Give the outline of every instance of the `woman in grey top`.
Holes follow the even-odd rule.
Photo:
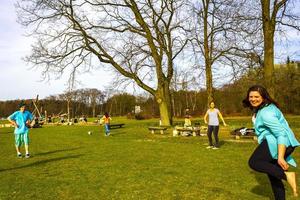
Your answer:
[[[221,119],[225,127],[226,126],[227,126],[220,111],[216,108],[214,103],[212,100],[209,105],[210,108],[207,111],[204,117],[204,120],[205,124],[208,124],[208,129],[207,133],[209,141],[209,146],[206,148],[218,149],[219,147],[218,130],[219,132],[219,121],[218,116]],[[212,132],[214,135],[215,141],[215,145],[213,145],[212,138]],[[208,118],[208,122],[207,120]]]

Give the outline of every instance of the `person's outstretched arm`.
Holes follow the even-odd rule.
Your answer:
[[[209,111],[207,111],[204,117],[204,120],[205,124],[208,124],[207,120],[208,112]]]
[[[220,111],[219,110],[218,114],[223,123],[224,126],[227,126],[227,124],[226,124]]]

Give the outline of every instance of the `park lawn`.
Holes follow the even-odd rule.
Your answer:
[[[3,120],[2,118],[0,121],[0,126],[1,124],[5,124],[9,123],[9,121],[5,119]]]
[[[253,140],[245,139],[238,142],[230,137],[229,132],[239,126],[250,126],[249,117],[225,118],[229,126],[220,128],[220,136],[222,147],[217,150],[206,149],[207,143],[207,137],[171,137],[171,131],[166,135],[157,134],[153,135],[148,132],[147,127],[154,124],[158,120],[147,120],[139,121],[122,118],[114,118],[114,123],[126,123],[124,128],[112,130],[112,136],[104,137],[103,127],[95,126],[47,126],[30,130],[31,143],[30,147],[32,157],[28,159],[17,159],[13,143],[14,139],[12,128],[0,128],[0,200],[20,199],[24,200],[29,199],[123,199],[175,199],[232,200],[268,200],[273,198],[267,176],[251,171],[247,164],[248,158],[257,145]],[[300,116],[292,116],[288,118],[291,126],[299,139],[300,123]],[[287,200],[292,199],[290,187],[287,187]],[[297,148],[293,156],[299,161],[300,152]],[[87,131],[92,131],[93,135],[88,135]],[[300,169],[292,169],[299,173]]]

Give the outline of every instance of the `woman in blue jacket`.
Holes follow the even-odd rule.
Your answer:
[[[296,182],[296,176],[295,172],[288,172],[289,165],[296,167],[296,164],[291,155],[295,148],[300,145],[279,108],[277,103],[272,99],[265,88],[259,85],[254,85],[248,89],[247,95],[243,102],[244,106],[249,108],[254,112],[252,119],[256,133],[258,137],[258,142],[259,144],[249,159],[249,166],[256,171],[264,173],[268,175],[272,188],[273,193],[276,200],[285,200],[285,189],[282,180],[286,180],[293,190],[294,196],[298,196]]]

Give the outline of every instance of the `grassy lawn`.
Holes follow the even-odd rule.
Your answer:
[[[220,136],[222,146],[219,150],[206,149],[207,143],[207,137],[172,137],[170,130],[168,135],[150,134],[147,129],[148,125],[153,125],[158,120],[148,120],[138,121],[121,118],[114,118],[114,123],[126,123],[125,128],[112,130],[112,136],[104,137],[103,127],[95,126],[49,126],[30,130],[31,143],[30,148],[32,157],[28,159],[15,157],[13,128],[0,128],[0,200],[20,199],[24,200],[29,199],[113,199],[172,199],[235,200],[266,200],[273,199],[269,183],[266,176],[250,170],[247,164],[248,159],[257,144],[248,138],[238,142],[232,139],[229,134],[230,130],[243,126],[251,127],[250,117],[225,118],[230,127],[221,127]],[[299,139],[300,137],[300,116],[289,116],[288,121]],[[300,153],[299,148],[293,154],[300,164]],[[287,200],[292,199],[290,187],[287,187]],[[92,131],[93,135],[88,135],[87,131]],[[300,169],[292,169],[300,174]]]

